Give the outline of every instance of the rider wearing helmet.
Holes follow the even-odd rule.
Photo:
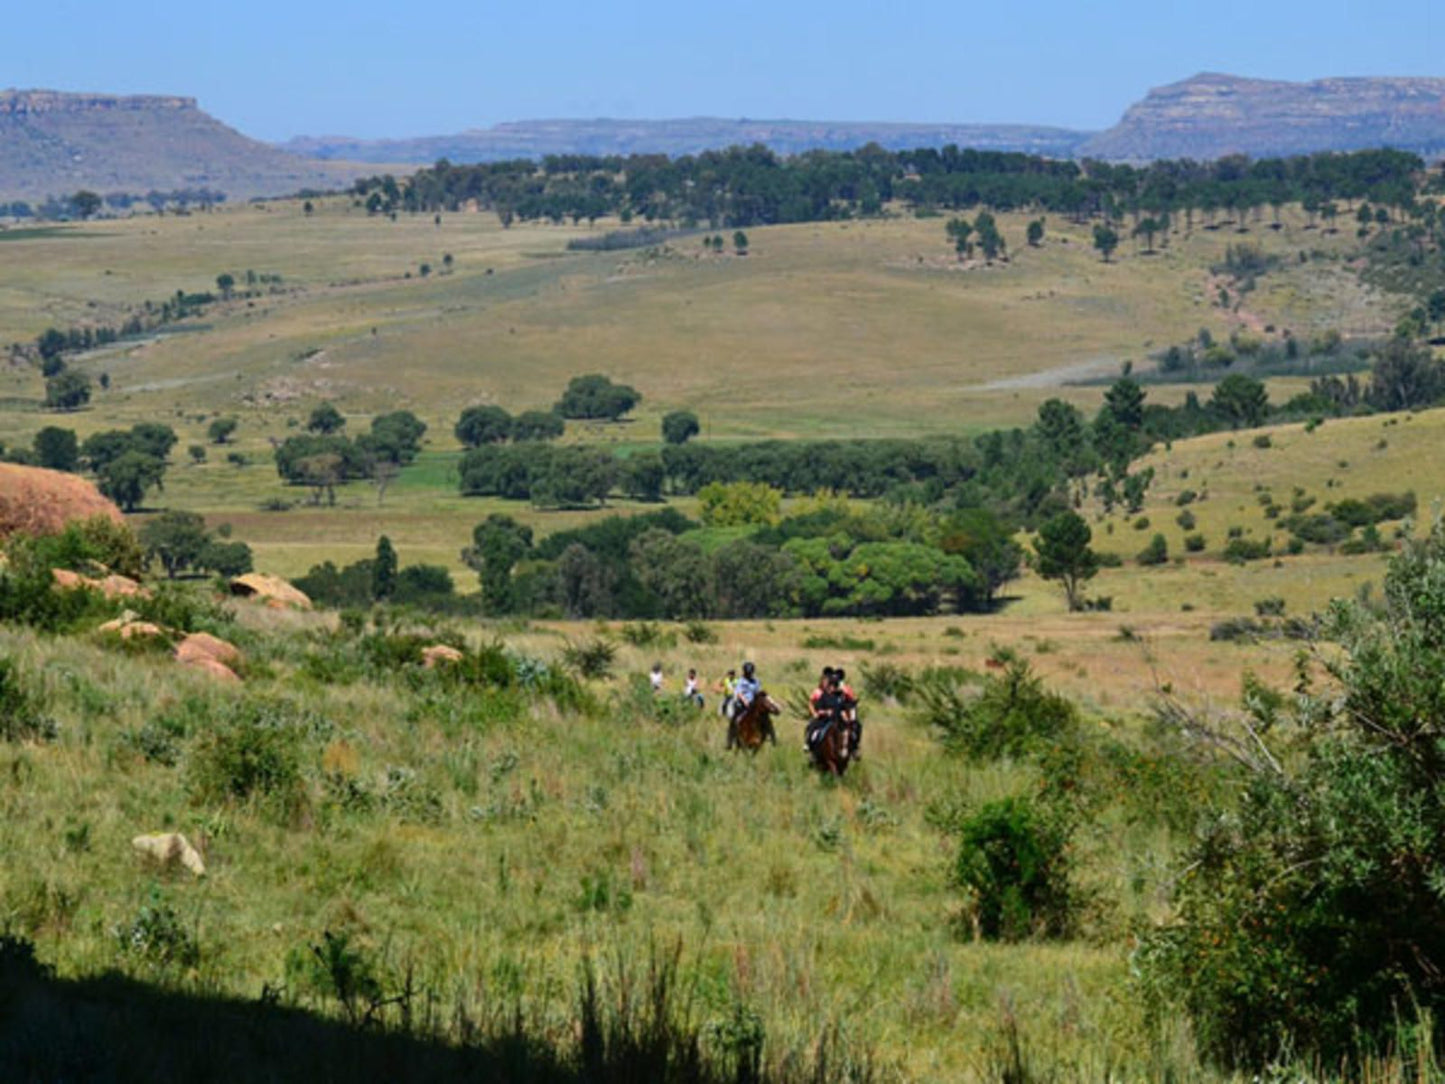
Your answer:
[[[743,663],[741,676],[737,681],[734,691],[734,718],[738,716],[750,705],[761,690],[761,685],[757,678],[754,664],[749,661]]]
[[[834,670],[833,674],[841,701],[841,719],[847,727],[850,740],[849,745],[850,756],[855,760],[860,757],[862,727],[857,708],[857,697],[851,686],[847,684],[845,671],[841,667]]]

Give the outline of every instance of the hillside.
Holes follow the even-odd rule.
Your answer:
[[[320,159],[343,159],[378,163],[429,164],[443,157],[455,163],[472,163],[570,153],[603,155],[643,153],[690,154],[737,145],[762,144],[783,155],[815,150],[849,150],[872,142],[892,150],[952,144],[980,149],[1023,152],[1068,158],[1089,133],[1044,126],[1018,125],[888,123],[839,121],[757,120],[697,117],[664,120],[568,119],[518,121],[447,135],[402,139],[362,140],[344,136],[298,137],[282,145],[287,151]]]
[[[234,199],[290,193],[305,187],[336,187],[356,172],[341,165],[320,165],[248,138],[205,113],[192,98],[169,96],[124,96],[66,93],[44,90],[0,90],[0,199],[37,199],[87,188],[102,192],[144,193],[153,189],[208,188]]]
[[[1388,146],[1432,156],[1445,151],[1445,78],[1331,78],[1302,83],[1253,79],[1224,74],[1202,73],[1180,82],[1151,90],[1144,99],[1127,110],[1118,125],[1085,141],[1078,149],[1079,156],[1118,160],[1144,160],[1185,157],[1206,160],[1238,153],[1259,157],[1326,151],[1343,151]]]

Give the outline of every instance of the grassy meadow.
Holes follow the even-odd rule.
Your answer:
[[[115,970],[153,985],[342,1011],[346,1004],[311,971],[312,948],[339,931],[388,990],[410,975],[444,1005],[478,1015],[519,1004],[544,1034],[572,1039],[574,987],[587,959],[611,976],[677,942],[707,1043],[730,1050],[743,1020],[762,1029],[768,1066],[799,1065],[833,1027],[888,1080],[1208,1080],[1178,1022],[1148,1016],[1131,957],[1139,932],[1165,915],[1176,859],[1192,838],[1190,772],[1171,794],[1172,754],[1150,712],[1159,693],[1218,711],[1239,703],[1244,672],[1287,688],[1300,644],[1211,641],[1212,626],[1271,598],[1301,616],[1380,582],[1385,558],[1319,550],[1233,565],[1219,555],[1231,527],[1283,550],[1286,534],[1265,507],[1414,489],[1423,514],[1443,495],[1445,410],[1216,434],[1157,448],[1135,467],[1156,470],[1142,513],[1084,505],[1099,551],[1124,558],[1089,584],[1111,612],[1067,614],[1060,588],[1026,572],[991,616],[724,623],[695,643],[676,625],[638,646],[616,625],[526,620],[418,628],[382,612],[374,635],[403,630],[477,646],[495,640],[555,669],[569,647],[602,639],[616,649],[610,676],[587,682],[580,704],[453,684],[419,667],[362,662],[362,634],[331,615],[282,613],[228,600],[205,621],[244,650],[240,687],[217,686],[157,651],[0,625],[0,658],[12,658],[55,724],[55,741],[0,743],[0,931],[24,935],[63,979]],[[704,254],[700,232],[651,251],[569,252],[566,242],[617,226],[501,226],[491,214],[372,218],[337,196],[307,215],[296,201],[0,232],[0,342],[29,341],[47,327],[116,320],[141,301],[212,288],[220,272],[282,275],[272,292],[213,304],[201,318],[75,358],[74,365],[111,381],[86,410],[58,417],[39,410],[44,384],[32,367],[0,364],[0,441],[21,445],[50,423],[90,432],[160,420],[180,434],[156,507],[197,510],[253,547],[258,569],[288,576],[369,556],[385,533],[405,563],[444,564],[465,591],[477,583],[459,558],[476,522],[504,510],[544,535],[642,504],[560,512],[458,495],[454,421],[466,404],[548,407],[572,375],[602,371],[644,393],[635,419],[615,425],[569,423],[565,441],[654,447],[666,411],[696,410],[704,441],[974,433],[1031,422],[1041,401],[1060,396],[1093,413],[1109,378],[1201,330],[1376,335],[1394,325],[1397,304],[1360,286],[1349,263],[1354,239],[1307,229],[1294,211],[1278,232],[1253,222],[1246,238],[1282,259],[1234,309],[1219,306],[1213,266],[1239,233],[1197,228],[1147,255],[1128,243],[1105,265],[1086,227],[1050,218],[1042,247],[1024,244],[1025,215],[999,215],[1012,259],[993,267],[954,259],[940,218],[795,225],[751,230],[748,256]],[[692,666],[710,683],[744,658],[755,659],[774,694],[798,696],[827,662],[865,670],[948,668],[973,683],[1014,657],[1079,707],[1082,730],[1162,773],[1138,793],[1105,770],[1070,855],[1085,902],[1077,935],[1061,942],[990,943],[969,937],[968,903],[951,876],[957,845],[949,812],[1041,788],[1041,765],[1029,757],[978,762],[945,753],[917,707],[865,687],[866,759],[839,784],[806,767],[794,718],[756,757],[728,754],[716,712],[660,711],[638,682],[659,661],[672,691]],[[270,451],[328,399],[361,431],[376,412],[409,408],[430,425],[423,453],[384,493],[354,481],[322,508],[279,480]],[[288,796],[217,794],[204,777],[211,734],[254,708],[294,739]],[[130,848],[135,834],[180,830],[204,849],[206,877],[151,869]],[[189,461],[212,418],[239,417],[235,441]],[[171,915],[184,958],[147,947],[157,915]],[[1171,560],[1146,570],[1134,558],[1157,531]],[[1150,402],[1173,402],[1209,386],[1148,384]],[[1301,388],[1297,378],[1269,382],[1277,400]],[[1198,532],[1207,547],[1186,555],[1184,536]]]

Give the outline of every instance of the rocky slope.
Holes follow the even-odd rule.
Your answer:
[[[356,171],[340,165],[303,159],[242,135],[203,112],[193,98],[162,96],[121,96],[34,90],[0,90],[0,199],[37,199],[87,188],[101,193],[202,188],[223,192],[232,199],[289,193],[304,187],[330,187],[344,184]]]
[[[1238,152],[1257,157],[1305,153],[1322,150],[1344,151],[1389,146],[1437,157],[1445,148],[1445,78],[1333,78],[1304,83],[1261,80],[1205,72],[1175,84],[1151,90],[1143,100],[1128,109],[1118,125],[1082,143],[1078,155],[1116,160],[1179,158],[1211,159]]]

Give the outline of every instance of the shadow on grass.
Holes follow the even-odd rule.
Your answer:
[[[776,1067],[763,1065],[761,1034],[708,1051],[677,986],[676,957],[653,963],[645,980],[633,988],[624,983],[619,997],[604,997],[589,968],[579,984],[575,1019],[553,1023],[545,1030],[518,1007],[478,1023],[457,1008],[417,996],[385,1025],[367,1026],[324,1017],[300,1008],[164,988],[113,973],[85,979],[59,979],[35,961],[29,943],[0,937],[0,1078],[7,1082],[226,1082],[230,1084],[489,1081],[517,1084],[620,1084],[627,1082],[730,1084],[866,1082],[875,1078],[870,1064],[839,1056],[836,1038],[830,1031],[807,1057],[783,1057]]]

